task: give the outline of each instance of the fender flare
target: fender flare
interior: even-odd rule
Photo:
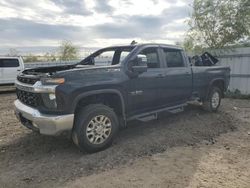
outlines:
[[[126,117],[125,108],[125,103],[124,98],[122,94],[119,90],[113,89],[102,89],[100,90],[96,90],[85,92],[81,94],[78,95],[73,102],[72,107],[72,111],[74,111],[79,101],[84,98],[92,95],[101,94],[106,94],[108,93],[113,94],[117,94],[119,97],[121,101],[122,113],[122,114],[124,121]]]
[[[209,94],[209,92],[211,88],[214,84],[214,83],[218,81],[222,81],[223,83],[224,84],[225,84],[225,80],[222,78],[218,78],[211,80],[209,83],[206,94],[206,100]],[[224,91],[224,90],[223,88],[222,95]]]

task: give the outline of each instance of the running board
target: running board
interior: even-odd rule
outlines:
[[[159,118],[158,117],[156,112],[155,114],[143,116],[136,118],[137,120],[145,122]]]
[[[178,108],[168,110],[169,112],[175,114],[176,113],[183,112],[184,111],[184,107],[183,106]]]
[[[171,107],[168,107],[153,111],[137,115],[127,119],[128,121],[136,119],[142,121],[146,122],[147,121],[153,120],[158,118],[158,113],[163,112],[165,111],[173,114],[178,113],[184,111],[184,106],[188,105],[185,103],[183,104]]]

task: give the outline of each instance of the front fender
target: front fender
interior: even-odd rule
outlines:
[[[125,107],[125,102],[124,98],[122,94],[119,90],[115,89],[100,89],[102,90],[98,90],[88,91],[78,95],[75,99],[72,104],[71,110],[74,112],[74,111],[76,108],[76,107],[80,100],[84,98],[92,95],[101,94],[109,94],[107,93],[113,94],[117,94],[119,97],[121,101],[122,109],[122,114],[124,119],[126,117],[125,110],[126,110]]]

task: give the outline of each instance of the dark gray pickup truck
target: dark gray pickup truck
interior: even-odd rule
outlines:
[[[146,121],[156,118],[159,112],[167,111],[171,113],[176,113],[183,110],[188,101],[198,101],[203,104],[203,107],[209,111],[214,112],[218,109],[222,97],[229,84],[230,70],[228,67],[215,66],[191,66],[188,57],[181,48],[174,46],[159,44],[141,44],[139,45],[117,46],[100,49],[89,56],[80,62],[74,65],[29,69],[24,71],[17,77],[16,84],[17,100],[14,102],[16,115],[25,126],[42,134],[53,135],[66,131],[70,131],[74,142],[80,149],[92,152],[101,150],[109,146],[120,128],[125,126],[128,121],[136,119]]]

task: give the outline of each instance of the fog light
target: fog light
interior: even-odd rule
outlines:
[[[53,93],[49,94],[49,99],[51,100],[55,100],[56,97],[55,94],[51,94]]]
[[[43,104],[46,108],[51,109],[55,109],[57,107],[56,100],[56,95],[53,93],[42,93],[42,96]]]

